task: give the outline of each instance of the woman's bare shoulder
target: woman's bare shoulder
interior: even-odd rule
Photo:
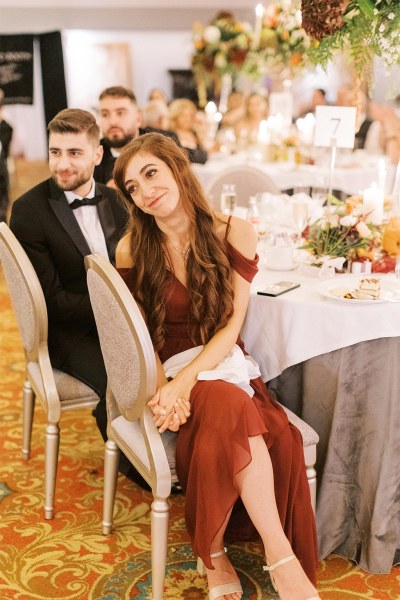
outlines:
[[[255,255],[256,251],[258,237],[254,226],[250,223],[238,217],[232,216],[228,224],[229,216],[220,213],[216,213],[217,224],[216,228],[218,236],[222,239],[226,238],[233,247],[237,249],[240,253],[249,258],[253,259]],[[228,233],[227,231],[227,227],[229,227]]]
[[[117,268],[129,268],[133,266],[132,258],[131,253],[131,234],[128,233],[119,241],[116,250],[116,264]]]

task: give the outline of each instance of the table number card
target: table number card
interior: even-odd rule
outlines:
[[[336,141],[335,146],[338,148],[354,148],[356,120],[356,107],[324,106],[317,106],[315,113],[316,120],[315,123],[315,129],[314,142],[315,146],[326,147],[331,147],[334,139]]]

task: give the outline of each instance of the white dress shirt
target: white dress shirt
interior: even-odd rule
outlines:
[[[76,219],[92,253],[98,253],[108,258],[109,258],[104,234],[98,214],[96,205],[92,206],[88,205],[89,206],[83,206],[73,210],[73,213]],[[72,191],[64,191],[68,202],[70,204],[76,199],[83,199]],[[91,190],[85,197],[89,199],[93,198],[95,194],[95,183],[93,179]]]

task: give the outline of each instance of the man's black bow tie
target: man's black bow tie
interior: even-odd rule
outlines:
[[[75,199],[70,205],[71,209],[74,210],[80,207],[85,206],[92,206],[97,205],[100,200],[103,199],[101,195],[97,196],[94,196],[94,197],[90,199],[86,198],[80,199]]]

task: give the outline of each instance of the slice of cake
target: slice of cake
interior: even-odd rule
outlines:
[[[372,277],[367,277],[362,279],[361,279],[357,288],[351,290],[347,290],[343,297],[347,299],[368,300],[375,300],[379,299],[380,295],[380,279]]]
[[[377,299],[380,295],[380,279],[372,277],[366,277],[360,280],[359,289],[358,287],[359,292],[368,295],[372,299]]]

